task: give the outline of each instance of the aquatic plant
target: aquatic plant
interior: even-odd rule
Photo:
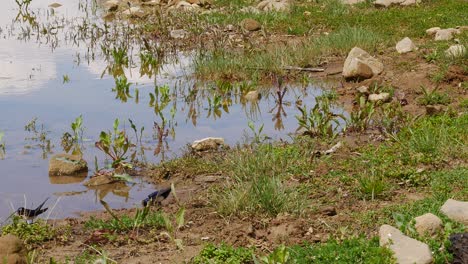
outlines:
[[[299,126],[298,130],[304,130],[304,134],[308,135],[312,137],[327,137],[331,139],[335,138],[337,134],[336,131],[338,128],[339,123],[338,118],[345,119],[342,115],[333,113],[331,109],[331,105],[330,100],[326,97],[316,97],[316,103],[314,107],[308,111],[306,106],[302,106],[296,105],[301,114],[296,116]]]
[[[365,97],[362,96],[358,98],[359,102],[358,108],[350,113],[350,118],[346,120],[346,131],[363,131],[367,129],[371,124],[373,115],[375,111],[375,106],[373,102],[367,101]]]
[[[128,158],[126,155],[130,147],[133,145],[128,138],[124,130],[119,130],[119,119],[115,119],[113,126],[113,132],[110,131],[106,132],[101,130],[100,136],[100,140],[94,145],[112,159],[111,167],[115,169],[121,169],[132,168],[131,164],[124,161]]]
[[[4,133],[5,132],[0,132],[0,158],[3,159],[6,153],[6,151],[5,142],[3,141]]]
[[[25,131],[32,133],[32,136],[30,137],[25,138],[25,139],[33,142],[37,142],[35,145],[31,146],[26,146],[29,148],[37,146],[38,147],[42,150],[42,157],[43,159],[47,158],[47,155],[52,152],[53,147],[54,147],[49,138],[47,137],[50,132],[46,130],[43,124],[42,124],[38,127],[36,123],[38,118],[36,117],[35,117],[24,127]]]
[[[123,102],[127,102],[128,98],[133,98],[130,94],[130,85],[133,83],[128,82],[128,81],[125,75],[120,75],[115,78],[115,87],[111,90],[116,93],[116,99],[118,99]]]

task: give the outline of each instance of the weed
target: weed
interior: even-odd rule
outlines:
[[[25,131],[29,132],[33,134],[31,137],[25,139],[33,142],[37,142],[36,146],[38,146],[42,151],[42,158],[45,159],[49,153],[51,153],[54,146],[52,145],[51,140],[46,136],[51,132],[46,130],[43,124],[42,123],[38,129],[38,127],[36,123],[37,121],[37,117],[35,117],[24,127]]]
[[[317,97],[315,106],[308,112],[306,106],[301,107],[297,106],[301,114],[301,115],[296,116],[299,126],[298,130],[303,129],[305,134],[314,137],[325,137],[331,139],[336,138],[336,130],[338,129],[339,123],[337,118],[339,117],[343,118],[343,116],[332,113],[330,100],[326,97]]]
[[[256,257],[254,258],[254,262],[257,264],[292,264],[296,263],[296,259],[291,259],[290,254],[290,250],[286,247],[284,245],[280,245],[282,246],[277,247],[272,253],[266,256],[262,257],[258,261]]]
[[[63,75],[63,84],[70,82],[70,79],[68,75]]]
[[[350,113],[350,118],[346,122],[346,131],[364,131],[370,126],[372,121],[372,117],[375,112],[375,107],[373,102],[367,101],[362,95],[359,100],[358,108]]]
[[[423,96],[418,100],[419,104],[424,105],[432,105],[441,104],[445,105],[451,102],[449,95],[445,93],[441,93],[437,92],[437,88],[436,88],[431,91],[429,91],[426,87],[422,86],[421,85],[421,89],[423,93]]]
[[[66,152],[68,152],[73,148],[72,154],[77,155],[82,155],[83,141],[83,137],[84,129],[82,125],[83,123],[83,118],[81,114],[80,116],[76,118],[74,122],[71,123],[71,127],[72,133],[66,132],[62,135],[61,145]]]
[[[251,121],[248,122],[248,127],[249,127],[253,134],[253,139],[252,143],[257,144],[259,144],[263,142],[267,139],[268,139],[268,136],[264,134],[262,134],[264,126],[264,124],[261,125],[258,129],[257,131],[255,128],[255,124]]]
[[[95,143],[95,146],[109,156],[112,160],[112,168],[125,170],[127,168],[131,168],[131,164],[126,163],[125,161],[127,158],[126,154],[128,150],[132,145],[125,132],[118,129],[119,124],[119,120],[115,119],[113,126],[113,132],[109,131],[107,132],[101,131],[100,137],[99,141]]]
[[[379,196],[384,192],[386,187],[386,183],[382,174],[383,173],[376,172],[375,170],[371,170],[369,175],[366,173],[361,175],[358,180],[360,185],[360,191],[364,196],[369,198],[372,200]]]
[[[18,236],[21,239],[27,244],[35,244],[50,240],[55,236],[55,230],[53,229],[42,220],[36,220],[33,224],[29,224],[22,220],[18,217],[14,216],[11,224],[3,226],[1,230],[2,231],[2,235],[11,234]]]
[[[132,96],[130,94],[130,85],[133,83],[129,83],[125,75],[120,75],[115,78],[115,87],[111,90],[114,92],[116,92],[116,99],[118,99],[122,101],[123,102],[127,102],[128,98],[132,98]]]
[[[199,254],[192,259],[191,263],[196,264],[208,263],[217,264],[222,264],[226,263],[235,264],[243,264],[252,263],[253,259],[252,257],[254,252],[252,249],[242,248],[235,248],[226,244],[222,244],[218,246],[211,244],[207,244]]]
[[[150,212],[148,207],[146,207],[142,210],[138,209],[133,217],[126,215],[119,217],[114,217],[110,220],[97,219],[92,216],[89,220],[85,222],[84,226],[89,229],[103,229],[107,230],[120,232],[132,230],[136,230],[147,227],[158,228],[164,227],[164,218],[161,212],[158,211],[154,212]]]

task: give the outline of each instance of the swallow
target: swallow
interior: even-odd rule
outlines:
[[[26,220],[28,224],[32,224],[34,219],[35,218],[41,214],[48,210],[48,208],[41,209],[49,198],[46,199],[46,200],[35,209],[27,209],[23,207],[18,208],[16,212],[17,215],[22,217]]]
[[[143,200],[142,203],[145,208],[148,204],[156,203],[159,204],[165,199],[168,197],[171,191],[171,188],[166,188],[164,189],[158,190],[148,195],[148,197]]]

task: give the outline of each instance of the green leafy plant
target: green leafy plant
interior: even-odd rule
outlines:
[[[334,114],[331,109],[331,105],[330,101],[328,97],[316,97],[316,103],[314,107],[308,111],[305,105],[304,107],[297,106],[297,107],[301,114],[296,116],[299,126],[298,130],[303,129],[305,134],[314,137],[327,137],[331,139],[335,138],[337,134],[336,131],[339,125],[338,117],[344,118],[342,115]]]
[[[363,131],[367,129],[371,125],[372,119],[375,109],[374,103],[367,101],[362,95],[359,99],[359,103],[358,108],[350,113],[350,117],[346,121],[346,131]]]
[[[50,227],[47,223],[41,220],[38,220],[32,224],[29,224],[22,220],[20,217],[14,216],[11,224],[3,226],[1,230],[2,231],[2,235],[11,234],[18,236],[21,239],[27,244],[34,244],[50,240],[55,236],[55,230]]]
[[[392,215],[395,222],[395,223],[400,230],[407,235],[411,235],[409,236],[416,234],[416,231],[414,227],[414,222],[412,218],[412,217],[409,216],[404,214],[398,213],[393,213]]]
[[[99,141],[95,143],[95,146],[109,156],[112,160],[112,168],[125,170],[127,168],[132,168],[131,164],[124,161],[129,157],[126,156],[127,152],[132,145],[125,132],[126,131],[119,130],[119,119],[115,119],[113,127],[113,132],[109,131],[108,132],[102,131],[101,132]]]
[[[27,146],[30,147],[39,147],[42,151],[42,157],[43,159],[47,158],[47,155],[52,152],[53,147],[54,147],[49,138],[47,137],[50,132],[46,130],[43,124],[42,123],[39,127],[37,124],[37,117],[35,117],[24,127],[25,131],[26,131],[32,134],[31,138],[30,136],[25,139],[33,142],[37,142],[36,144],[32,146]]]
[[[255,124],[251,121],[248,122],[248,127],[249,127],[253,134],[253,143],[258,144],[262,143],[263,142],[269,138],[267,135],[263,134],[262,134],[264,126],[264,124],[261,125],[258,129],[257,131],[255,128]]]
[[[226,263],[233,264],[245,264],[252,263],[253,259],[253,249],[241,248],[235,248],[226,244],[222,244],[218,246],[211,244],[207,244],[199,254],[192,259],[191,263],[196,264],[212,263],[213,264],[222,264]]]
[[[120,75],[115,78],[115,87],[111,90],[116,93],[116,99],[118,99],[122,101],[123,102],[127,102],[128,98],[133,98],[130,94],[130,85],[133,83],[128,82],[128,81],[125,75]]]
[[[424,86],[420,86],[421,90],[423,94],[423,96],[422,97],[418,99],[418,103],[422,105],[432,105],[441,104],[445,105],[451,102],[450,97],[447,95],[449,94],[437,92],[437,87],[434,89],[430,91]]]
[[[372,200],[381,195],[385,190],[386,185],[385,180],[382,174],[377,172],[376,171],[372,169],[370,174],[365,173],[361,175],[358,179],[360,186],[360,191],[365,197],[369,197]]]
[[[70,151],[73,148],[72,154],[78,155],[82,155],[83,141],[84,128],[83,127],[83,118],[81,114],[80,116],[76,118],[74,122],[71,123],[71,127],[72,133],[66,132],[62,135],[61,144],[63,148],[66,152]]]
[[[258,261],[256,257],[254,260],[255,264],[292,264],[297,262],[295,260],[291,258],[289,250],[286,246],[282,245],[278,247],[272,252],[272,253],[266,256],[261,257]]]

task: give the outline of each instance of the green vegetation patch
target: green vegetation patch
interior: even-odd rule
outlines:
[[[53,239],[56,233],[54,229],[45,222],[41,220],[37,220],[34,224],[29,224],[22,220],[18,217],[14,217],[12,223],[8,225],[3,226],[1,230],[2,236],[8,234],[12,234],[17,236],[27,244],[35,244],[39,243]]]
[[[203,264],[207,263],[214,264],[243,264],[252,263],[253,259],[253,249],[241,248],[235,248],[231,246],[224,244],[218,246],[211,244],[207,244],[204,248],[196,257],[194,257],[191,263],[196,264]]]

